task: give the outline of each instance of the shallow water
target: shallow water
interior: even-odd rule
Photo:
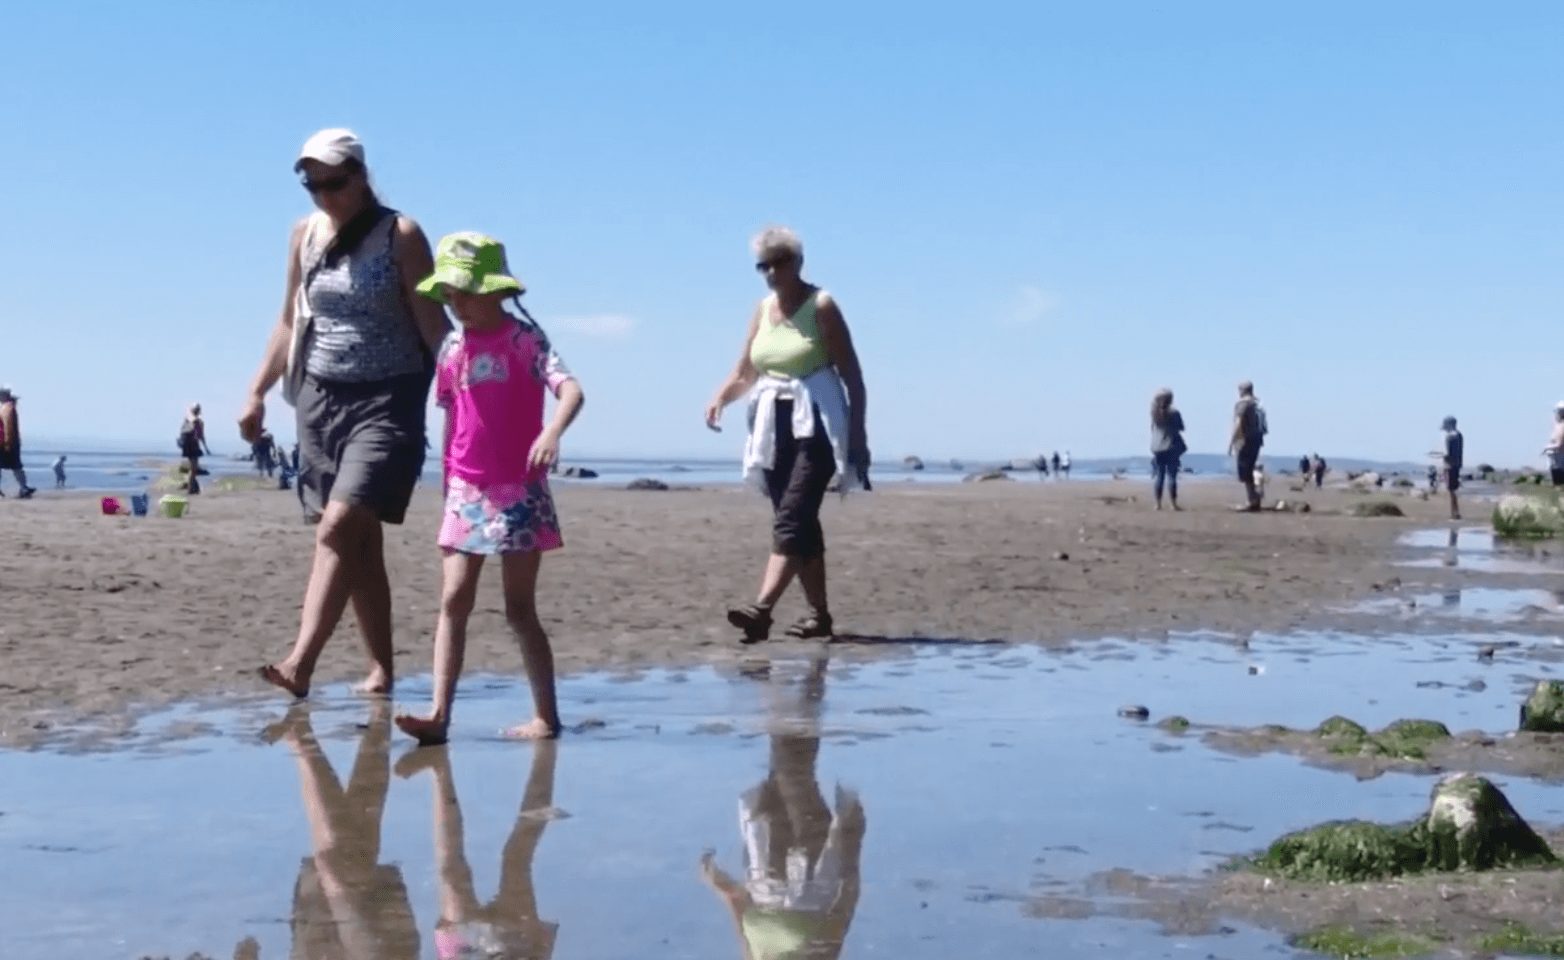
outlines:
[[[1564,590],[1522,589],[1505,589],[1451,585],[1437,592],[1420,592],[1378,597],[1342,608],[1342,612],[1393,615],[1409,619],[1428,616],[1456,617],[1487,620],[1497,623],[1532,622],[1542,624],[1558,621],[1564,614]]]
[[[1448,527],[1413,531],[1401,537],[1399,543],[1413,552],[1413,556],[1400,562],[1401,566],[1412,568],[1445,568],[1504,574],[1555,574],[1564,573],[1564,557],[1557,554],[1555,547],[1523,543],[1508,543],[1497,539],[1490,528],[1468,527]]]
[[[179,708],[148,717],[127,749],[102,754],[0,753],[0,855],[14,878],[0,904],[0,957],[230,956],[249,937],[261,956],[428,957],[462,939],[513,957],[742,957],[741,930],[763,947],[812,940],[838,945],[844,957],[1293,957],[1278,936],[1234,924],[1208,936],[1166,935],[1151,923],[1105,917],[1075,920],[1037,915],[1030,898],[1061,892],[1110,867],[1157,874],[1195,874],[1295,828],[1338,817],[1407,818],[1423,810],[1433,777],[1395,774],[1364,782],[1278,755],[1239,759],[1115,715],[1127,703],[1205,723],[1311,725],[1336,712],[1375,726],[1406,715],[1442,720],[1453,728],[1512,729],[1521,694],[1553,667],[1506,649],[1495,663],[1476,662],[1473,636],[1359,638],[1315,634],[1245,638],[1188,636],[1161,643],[1098,643],[1059,653],[999,646],[931,652],[889,661],[757,660],[745,671],[696,670],[566,678],[561,689],[567,723],[600,720],[554,746],[507,743],[492,732],[519,718],[525,694],[510,679],[468,678],[451,748],[417,749],[392,735],[388,710],[331,690],[314,707]],[[1553,786],[1516,780],[1504,784],[1521,813],[1540,823],[1564,823],[1564,796]],[[742,821],[752,836],[749,883]],[[409,683],[402,696],[415,703],[425,691]]]

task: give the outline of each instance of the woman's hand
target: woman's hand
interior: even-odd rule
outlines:
[[[714,400],[708,406],[705,413],[705,421],[708,428],[715,432],[721,432],[720,420],[725,406],[720,400]]]
[[[534,443],[529,454],[529,466],[534,469],[547,470],[557,463],[559,455],[560,439],[557,433],[550,430],[545,430]]]
[[[252,395],[245,407],[238,422],[241,436],[246,443],[253,443],[259,440],[264,427],[265,408],[264,397],[259,395]]]

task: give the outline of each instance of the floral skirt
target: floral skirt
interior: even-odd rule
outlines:
[[[463,553],[484,555],[555,550],[563,546],[559,521],[546,479],[542,478],[523,483],[495,485],[484,487],[453,477],[448,480],[444,512],[438,538],[440,548]]]

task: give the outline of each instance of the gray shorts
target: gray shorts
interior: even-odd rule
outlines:
[[[402,524],[424,462],[426,405],[430,379],[420,373],[364,384],[328,382],[307,375],[297,401],[299,460],[298,493],[307,521],[317,523],[330,500],[365,507],[374,512],[382,523]]]

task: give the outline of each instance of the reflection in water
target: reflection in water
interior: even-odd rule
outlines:
[[[553,740],[535,743],[532,762],[516,822],[501,854],[501,872],[496,895],[486,904],[479,902],[471,868],[466,858],[462,815],[452,775],[449,747],[425,748],[409,753],[398,764],[398,776],[410,776],[427,767],[433,774],[434,847],[440,886],[440,916],[435,933],[436,954],[442,960],[547,960],[553,955],[559,924],[539,920],[532,872],[533,860],[546,825],[557,814],[552,805],[558,743]]]
[[[1447,549],[1443,561],[1444,566],[1451,567],[1456,567],[1458,564],[1458,538],[1459,532],[1458,528],[1452,527],[1448,533]]]
[[[744,880],[739,882],[718,866],[709,850],[701,860],[703,878],[729,909],[747,960],[814,960],[839,957],[860,895],[860,858],[867,820],[855,793],[839,786],[835,792],[835,813],[825,801],[815,770],[820,747],[819,710],[824,691],[826,659],[815,660],[793,703],[773,702],[768,775],[740,797],[739,824],[744,846]]]
[[[374,704],[345,789],[326,758],[312,728],[308,705],[297,706],[269,732],[270,738],[285,740],[295,753],[305,811],[310,827],[313,855],[303,859],[294,892],[291,956],[300,960],[400,960],[419,956],[419,940],[406,888],[398,866],[380,863],[381,826],[390,778],[391,709],[388,703]]]

